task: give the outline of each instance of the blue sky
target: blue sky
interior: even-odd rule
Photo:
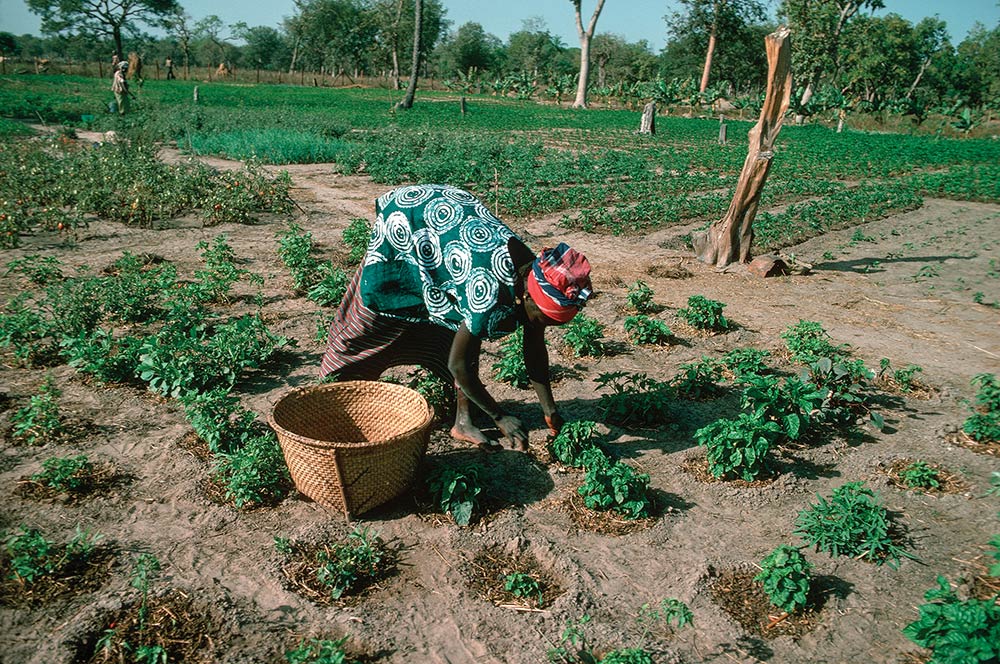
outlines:
[[[455,27],[469,21],[479,22],[486,31],[505,40],[510,33],[521,29],[524,19],[540,18],[550,32],[560,37],[567,46],[577,44],[572,6],[570,0],[443,0],[449,17]],[[616,33],[633,42],[644,38],[657,52],[665,45],[666,37],[663,16],[677,9],[680,4],[675,0],[607,0],[597,25],[597,31]],[[879,13],[896,12],[915,23],[924,17],[936,15],[945,21],[956,45],[962,40],[977,20],[992,29],[1000,22],[1000,3],[995,0],[884,0],[887,9]],[[243,21],[252,26],[260,25],[277,26],[283,17],[293,13],[293,0],[272,0],[255,3],[244,0],[179,0],[195,20],[214,13],[228,24]],[[23,0],[0,0],[0,30],[16,34],[39,33],[39,18],[28,11]],[[597,0],[583,0],[584,17],[589,19]]]

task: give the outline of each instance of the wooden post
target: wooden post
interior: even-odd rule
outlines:
[[[773,146],[781,127],[784,115],[788,108],[791,90],[790,51],[790,30],[784,25],[764,39],[769,67],[766,94],[758,123],[749,131],[749,148],[747,157],[737,183],[733,199],[724,217],[712,223],[708,230],[692,234],[692,245],[697,256],[701,261],[723,268],[734,262],[749,262],[753,236],[752,225],[773,157]]]
[[[723,146],[727,145],[727,126],[725,122],[724,117],[720,117],[720,125],[719,130],[718,143]]]
[[[196,105],[199,101],[199,86],[195,86],[193,90],[193,101]]]
[[[466,103],[466,99],[465,96],[461,96],[460,99],[460,111],[462,116],[465,116],[467,111]]]
[[[641,119],[639,134],[646,134],[655,135],[655,120],[656,106],[655,102],[649,102],[644,107]]]

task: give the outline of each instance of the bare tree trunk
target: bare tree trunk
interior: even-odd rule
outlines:
[[[773,156],[773,146],[781,127],[784,115],[789,105],[791,89],[790,50],[790,30],[783,26],[765,39],[769,69],[766,95],[758,122],[749,132],[749,150],[728,211],[723,218],[714,222],[707,230],[693,235],[692,242],[696,255],[701,261],[723,268],[734,262],[749,262],[753,236],[752,225]]]
[[[583,27],[581,12],[581,0],[570,0],[574,5],[577,30],[581,48],[580,57],[580,72],[576,97],[572,108],[586,108],[586,97],[590,66],[589,57],[590,43],[593,36],[597,21],[604,4],[605,0],[598,1],[587,28]]]
[[[401,89],[399,61],[398,53],[399,41],[399,29],[401,18],[403,4],[403,0],[398,0],[397,5],[396,17],[393,29],[393,38],[391,51],[392,59],[392,78],[393,90],[397,90]]]
[[[705,92],[708,86],[711,66],[716,43],[717,21],[719,6],[718,0],[713,3],[713,17],[702,75],[700,83],[699,92]]]
[[[412,59],[410,77],[404,99],[398,103],[398,107],[404,109],[410,109],[413,105],[419,71],[420,61],[420,47],[422,28],[422,8],[423,0],[414,0],[415,4],[414,9],[415,9]]]
[[[925,72],[931,62],[931,57],[927,57],[923,62],[915,79],[908,90],[907,94],[905,96],[906,99],[911,99]]]
[[[655,118],[656,106],[655,102],[649,102],[644,107],[642,114],[640,128],[638,132],[640,134],[646,134],[655,135]]]

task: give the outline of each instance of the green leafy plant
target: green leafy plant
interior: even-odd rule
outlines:
[[[736,380],[740,380],[747,376],[762,375],[770,372],[765,360],[770,355],[769,351],[752,348],[738,348],[726,353],[721,360],[721,365],[733,375]]]
[[[365,218],[352,218],[342,234],[344,244],[349,248],[349,256],[348,260],[352,263],[359,263],[366,253],[371,233],[371,225]]]
[[[675,339],[673,333],[666,323],[643,314],[625,317],[624,330],[631,340],[635,343],[643,345],[668,345]]]
[[[963,429],[970,437],[979,442],[1000,440],[1000,383],[994,374],[981,373],[973,377],[972,384],[978,388],[973,413],[963,424]]]
[[[651,655],[643,649],[637,648],[626,648],[608,651],[599,661],[599,664],[655,664]]]
[[[768,466],[768,453],[781,432],[779,425],[773,421],[764,419],[757,413],[750,414],[743,412],[734,419],[720,419],[696,431],[694,437],[698,444],[707,447],[708,467],[713,476],[723,479],[732,479],[739,478],[749,482],[755,480]]]
[[[820,417],[822,407],[828,392],[794,377],[787,378],[781,383],[777,377],[748,374],[742,378],[741,408],[745,411],[749,411],[765,420],[777,422],[781,429],[782,437],[789,440],[800,440]]]
[[[28,405],[21,408],[14,413],[11,418],[13,425],[12,433],[14,438],[30,445],[40,445],[57,440],[66,434],[66,429],[59,409],[58,402],[61,392],[56,386],[54,379],[51,374],[47,374],[39,392],[31,397]]]
[[[238,397],[234,396],[224,387],[204,392],[191,392],[178,398],[184,406],[186,417],[197,435],[205,442],[212,453],[230,453],[244,446],[254,434],[256,418],[256,413],[243,408]]]
[[[660,625],[672,630],[678,630],[693,623],[693,613],[685,603],[675,598],[664,598],[657,606],[651,606],[647,603],[641,606],[635,621],[644,631],[644,640],[651,633],[655,626]]]
[[[862,360],[848,360],[844,358],[834,358],[824,357],[811,364],[799,374],[802,382],[809,382],[825,392],[824,400],[820,408],[823,418],[841,425],[850,424],[859,416],[867,415],[874,427],[880,430],[884,429],[884,421],[880,414],[871,409],[870,381],[875,374],[865,366]]]
[[[94,466],[88,459],[86,455],[78,455],[74,457],[51,457],[42,462],[43,471],[31,475],[31,480],[59,492],[74,492],[85,486],[94,471]]]
[[[328,263],[322,263],[318,269],[318,279],[314,285],[308,289],[307,297],[321,306],[331,306],[338,305],[346,292],[350,277],[345,271]]]
[[[277,234],[279,256],[292,275],[295,290],[302,293],[307,292],[319,280],[319,262],[312,254],[314,246],[311,233],[307,232],[294,222],[289,222],[288,227],[283,231]]]
[[[214,238],[212,242],[200,241],[196,246],[206,264],[206,268],[195,272],[196,281],[193,287],[198,299],[207,302],[221,302],[227,300],[234,284],[244,277],[252,277],[251,273],[245,269],[237,267],[235,263],[237,259],[235,252],[229,244],[226,235],[222,234]]]
[[[688,298],[687,307],[679,309],[677,313],[680,318],[696,329],[718,332],[724,332],[732,328],[732,324],[722,314],[723,309],[726,305],[719,301],[708,299],[701,295],[693,295]]]
[[[653,300],[654,291],[642,280],[638,280],[629,286],[626,298],[626,303],[629,308],[640,314],[646,314],[656,310]]]
[[[681,364],[679,373],[671,380],[671,384],[678,396],[693,399],[698,399],[710,396],[717,392],[718,388],[717,381],[722,378],[722,370],[718,361],[707,357],[702,357],[699,361]]]
[[[162,568],[159,561],[153,554],[143,553],[136,557],[130,585],[140,592],[141,599],[138,614],[139,633],[144,632],[148,615],[148,599],[150,586]]]
[[[65,545],[60,546],[45,538],[43,534],[37,529],[21,526],[20,533],[6,537],[5,546],[9,559],[11,578],[30,585],[43,577],[60,575],[63,571],[73,566],[84,564],[94,551],[97,543],[103,537],[98,534],[91,535],[78,526],[72,538]]]
[[[388,548],[383,540],[368,528],[356,527],[348,536],[345,541],[332,548],[325,548],[316,554],[316,579],[330,594],[333,599],[338,599],[346,593],[355,592],[366,584],[378,578],[390,556]]]
[[[31,366],[39,359],[51,354],[55,347],[54,341],[50,336],[50,325],[37,306],[28,306],[33,296],[28,293],[21,293],[8,302],[0,316],[0,346],[10,349],[22,365]]]
[[[910,365],[901,369],[893,369],[889,358],[882,358],[880,361],[880,368],[876,375],[876,379],[884,383],[888,383],[897,387],[899,391],[905,394],[910,392],[917,387],[918,383],[915,377],[916,374],[922,372],[922,367],[915,365]]]
[[[639,473],[626,463],[618,462],[594,463],[588,466],[583,485],[577,489],[588,508],[600,511],[614,510],[628,520],[650,517],[653,507],[648,490],[650,475]]]
[[[496,380],[507,383],[519,389],[525,389],[531,385],[524,359],[523,344],[523,328],[519,327],[499,345],[499,358],[492,365],[493,375]]]
[[[433,501],[443,511],[451,515],[457,525],[465,526],[470,523],[479,506],[479,495],[482,490],[479,480],[479,467],[474,465],[467,465],[460,468],[437,467],[429,476],[427,480],[427,487]]]
[[[833,345],[830,341],[830,336],[819,322],[801,320],[797,323],[790,326],[781,334],[793,359],[800,362],[809,363],[814,362],[822,358],[834,358],[842,355],[846,347]]]
[[[542,587],[538,580],[528,574],[517,572],[512,572],[504,577],[504,588],[517,598],[534,599],[538,607],[542,607],[544,599]]]
[[[337,640],[318,639],[314,638],[301,640],[296,647],[286,652],[285,657],[288,664],[358,664],[358,660],[350,659],[343,648],[344,643],[348,640],[348,636]]]
[[[811,576],[810,571],[812,566],[804,557],[798,549],[789,545],[782,545],[774,549],[760,564],[761,572],[753,578],[762,583],[765,592],[774,606],[789,614],[795,613],[806,606],[810,585]]]
[[[994,535],[989,542],[990,546],[992,546],[994,550],[990,555],[996,562],[992,563],[988,570],[988,574],[991,576],[1000,578],[1000,535]]]
[[[162,316],[161,305],[165,293],[176,286],[176,267],[172,264],[144,260],[128,252],[126,252],[104,272],[112,272],[100,280],[101,306],[107,318],[127,323],[141,323]]]
[[[58,259],[52,256],[43,256],[39,254],[32,254],[10,261],[6,265],[8,274],[18,274],[24,277],[30,284],[43,287],[53,282],[61,280],[63,276],[61,268],[62,264]]]
[[[929,602],[919,607],[920,618],[904,627],[903,632],[916,645],[932,650],[931,662],[935,664],[968,664],[996,662],[1000,657],[1000,608],[993,599],[981,600],[972,598],[961,601],[944,576],[937,576],[938,587],[928,590],[923,597]]]
[[[258,430],[244,439],[241,446],[228,453],[219,452],[216,456],[212,475],[225,489],[227,499],[232,500],[235,507],[253,506],[276,502],[286,493],[290,477],[281,449],[273,432],[268,430]]]
[[[912,558],[914,557],[895,544],[891,536],[891,523],[888,511],[881,505],[881,498],[860,481],[847,483],[834,490],[829,500],[817,495],[818,502],[799,512],[794,532],[817,550],[828,552],[832,555],[865,558],[878,565],[888,562],[890,566],[897,567],[901,556]]]
[[[659,424],[667,420],[668,404],[673,396],[673,390],[668,383],[657,381],[649,377],[644,373],[628,373],[620,371],[602,373],[595,380],[601,389],[610,391],[601,395],[599,405],[603,412],[605,420],[609,423],[625,426],[642,426]]]
[[[578,313],[570,322],[565,325],[564,340],[577,357],[586,356],[599,356],[603,354],[604,348],[601,340],[604,335],[604,325],[595,319],[589,317],[582,313]]]
[[[568,466],[579,467],[583,465],[583,453],[597,445],[594,441],[597,423],[590,421],[576,421],[566,423],[557,435],[548,442],[548,448],[551,454],[561,463]]]
[[[923,461],[918,460],[908,466],[900,472],[900,476],[904,484],[909,488],[931,489],[940,487],[940,475],[938,471]]]
[[[104,384],[112,383],[125,384],[137,382],[136,370],[139,364],[139,356],[143,341],[140,337],[127,335],[117,336],[110,330],[98,328],[90,332],[86,332],[70,337],[63,337],[60,343],[60,353],[70,366]]]
[[[607,651],[602,658],[598,658],[589,647],[583,627],[592,620],[587,613],[578,619],[567,623],[561,635],[561,645],[551,649],[547,653],[549,661],[553,663],[570,664],[653,664],[652,656],[643,649],[635,648],[627,648]]]

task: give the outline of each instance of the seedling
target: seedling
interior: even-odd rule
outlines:
[[[371,233],[371,225],[365,218],[352,218],[342,234],[343,242],[349,249],[349,256],[348,260],[352,263],[359,263],[366,253]]]
[[[530,386],[530,381],[524,361],[523,341],[524,337],[523,328],[519,327],[499,345],[499,358],[492,366],[495,379],[509,384],[519,389],[524,389]]]
[[[145,628],[145,623],[148,613],[148,597],[150,586],[158,574],[161,568],[159,560],[153,554],[143,553],[136,558],[130,585],[140,592],[141,600],[138,614],[139,632],[143,632]]]
[[[915,374],[922,372],[922,367],[915,365],[909,365],[902,369],[893,369],[889,358],[882,358],[880,361],[880,367],[876,377],[877,380],[890,383],[898,387],[899,391],[905,394],[910,392],[917,387],[918,382],[915,378]]]
[[[620,371],[600,374],[595,380],[602,390],[610,390],[610,393],[601,395],[599,404],[607,422],[624,426],[642,426],[659,424],[666,420],[669,402],[672,397],[673,392],[669,384],[649,378],[645,373],[630,374]]]
[[[627,306],[631,309],[640,314],[645,314],[650,313],[656,310],[653,300],[653,291],[643,280],[638,280],[630,285],[628,291],[626,298]]]
[[[85,486],[94,469],[92,464],[84,454],[73,457],[52,457],[42,462],[43,471],[32,475],[30,479],[58,492],[71,492],[76,491]]]
[[[940,487],[940,475],[938,471],[923,461],[915,461],[901,472],[900,476],[904,484],[909,488],[931,489]]]
[[[504,577],[504,588],[517,598],[532,599],[536,601],[538,607],[542,607],[543,603],[543,591],[541,585],[538,580],[528,574],[517,572],[512,572]]]
[[[738,477],[749,482],[755,480],[768,466],[768,452],[782,431],[776,422],[764,419],[757,414],[740,413],[736,419],[720,419],[696,431],[694,435],[696,441],[707,448],[708,467],[713,476],[722,479],[734,479]]]
[[[630,465],[619,462],[595,463],[588,467],[584,483],[578,490],[588,508],[601,511],[613,510],[627,519],[632,520],[650,516],[653,507],[648,493],[649,475],[636,472]]]
[[[356,527],[348,536],[344,542],[332,548],[325,548],[317,553],[316,560],[318,564],[316,571],[316,579],[330,594],[331,598],[338,599],[346,593],[351,592],[376,579],[383,571],[389,552],[385,543],[377,534],[373,533],[367,528]]]
[[[284,653],[288,664],[359,664],[358,660],[349,659],[343,648],[343,644],[347,642],[348,636],[337,640],[315,639],[304,639],[300,641],[297,647]]]
[[[664,598],[658,605],[651,607],[648,603],[641,606],[636,619],[637,625],[644,630],[643,642],[657,625],[661,624],[669,630],[679,630],[688,625],[693,624],[693,613],[685,603],[675,598]]]
[[[59,546],[45,538],[38,529],[21,526],[21,532],[6,539],[5,546],[9,559],[11,578],[26,584],[32,584],[43,577],[59,575],[64,568],[84,562],[93,552],[102,536],[97,534],[91,535],[78,526],[72,539],[63,546]]]
[[[549,441],[548,446],[550,453],[561,463],[568,466],[579,467],[583,465],[583,453],[595,446],[594,438],[597,425],[594,421],[576,421],[565,424],[558,434]]]
[[[13,435],[15,439],[20,440],[29,445],[40,445],[57,440],[66,433],[57,401],[62,392],[56,387],[52,374],[47,374],[39,392],[31,397],[30,403],[14,413],[11,419],[13,423]]]
[[[990,546],[992,546],[994,550],[990,555],[996,561],[988,568],[988,574],[991,576],[1000,578],[1000,535],[994,535],[989,542]]]
[[[582,313],[578,313],[565,327],[564,340],[577,357],[586,356],[599,356],[603,354],[604,350],[601,340],[603,337],[604,325],[596,320],[588,317]]]
[[[801,320],[790,327],[780,335],[786,341],[786,346],[794,360],[807,363],[816,361],[821,358],[829,358],[841,356],[847,346],[835,346],[830,341],[830,336],[818,322]]]
[[[38,286],[45,286],[63,278],[61,267],[62,263],[56,258],[52,256],[43,256],[39,254],[32,254],[10,261],[6,265],[8,274],[18,274],[22,276],[31,284]]]
[[[479,466],[468,465],[460,468],[450,468],[440,467],[435,469],[428,478],[427,486],[433,500],[442,511],[451,515],[457,525],[464,526],[469,524],[479,505],[478,497],[482,490],[479,480]]]
[[[726,306],[724,303],[706,298],[700,295],[693,295],[688,298],[687,307],[678,310],[676,314],[693,327],[702,330],[717,332],[724,332],[732,328],[732,324],[722,315],[722,310]]]
[[[561,636],[561,645],[549,650],[548,657],[550,662],[560,664],[654,664],[651,655],[642,649],[630,648],[609,651],[599,660],[589,648],[583,628],[591,619],[587,613],[580,618],[566,624]]]
[[[891,567],[898,567],[901,556],[915,558],[896,545],[889,534],[891,526],[888,511],[882,506],[880,497],[861,482],[850,482],[834,490],[830,500],[818,495],[818,502],[799,512],[794,532],[819,551],[828,551],[831,555],[865,558],[878,565],[888,562]]]
[[[761,572],[753,579],[762,583],[765,592],[774,606],[789,614],[795,613],[806,606],[809,591],[812,565],[805,559],[797,548],[787,545],[782,545],[773,550],[760,564]]]
[[[1000,607],[993,598],[985,600],[974,599],[960,600],[944,576],[937,576],[938,588],[928,590],[923,597],[930,603],[919,606],[920,618],[903,628],[903,634],[919,646],[930,649],[932,653],[931,661],[951,664],[985,662],[995,662],[1000,658]]]
[[[640,314],[626,317],[624,324],[624,330],[634,343],[642,345],[669,345],[674,338],[673,333],[664,321]]]

